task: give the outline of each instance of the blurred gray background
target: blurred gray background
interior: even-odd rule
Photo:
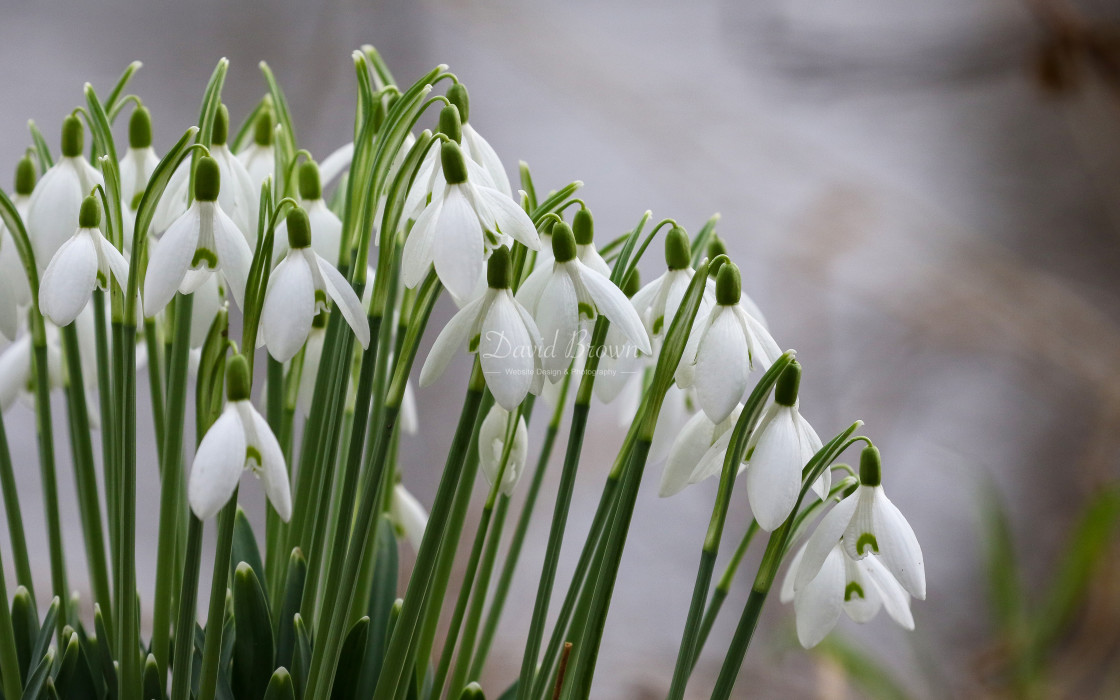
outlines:
[[[0,162],[13,166],[28,142],[25,120],[34,118],[54,145],[61,117],[80,102],[85,80],[106,92],[129,60],[145,63],[131,87],[152,111],[158,145],[164,149],[196,119],[201,92],[218,57],[232,60],[223,98],[238,122],[265,91],[256,62],[267,59],[288,94],[300,143],[320,158],[350,138],[355,94],[350,50],[374,43],[403,83],[445,62],[472,90],[471,120],[514,173],[519,158],[531,164],[539,190],[579,179],[603,240],[629,229],[647,208],[695,230],[714,212],[723,214],[718,230],[744,271],[744,287],[764,309],[779,345],[796,348],[805,369],[801,408],[823,437],[861,417],[885,456],[885,487],[915,528],[926,554],[930,599],[914,603],[917,631],[904,634],[882,615],[865,628],[843,621],[836,631],[879,657],[918,697],[976,696],[983,687],[982,660],[992,644],[980,560],[977,504],[989,479],[1012,514],[1026,571],[1042,585],[1060,554],[1078,506],[1097,485],[1117,477],[1120,380],[1120,92],[1116,59],[1087,61],[1076,40],[1117,19],[1115,4],[1006,0],[945,0],[935,3],[850,0],[539,2],[128,3],[102,0],[80,4],[6,2],[0,32]],[[657,465],[644,484],[599,664],[596,698],[662,698],[668,684],[715,490],[712,481],[664,501],[656,497]],[[835,668],[807,657],[796,648],[791,609],[773,596],[742,675],[741,697],[846,696]],[[451,373],[418,397],[425,435],[404,441],[405,483],[429,504],[458,411],[454,398],[464,382]],[[509,606],[492,659],[486,685],[495,694],[516,674],[547,530],[544,516],[532,532]],[[592,421],[560,578],[567,577],[621,435],[613,407],[599,407]],[[46,561],[31,412],[21,405],[6,416],[32,545]],[[689,696],[707,697],[749,586],[758,552],[748,562],[694,676]],[[141,591],[151,595],[157,483],[150,440],[141,453]],[[80,528],[74,515],[67,540],[72,585],[84,589]],[[726,542],[736,541],[750,515],[741,490]],[[72,473],[60,447],[64,508],[76,513]],[[550,513],[559,455],[541,501],[541,513]],[[246,488],[242,499],[259,515],[260,489]],[[441,321],[453,311],[446,299],[436,312]],[[45,565],[37,587],[50,590]]]

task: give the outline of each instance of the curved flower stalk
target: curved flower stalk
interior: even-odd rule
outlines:
[[[540,370],[541,336],[532,317],[511,292],[512,268],[508,249],[503,246],[495,251],[488,262],[487,276],[488,288],[484,294],[462,308],[439,334],[421,370],[419,382],[421,387],[427,386],[440,376],[456,353],[463,348],[478,353],[486,382],[498,404],[508,411],[514,411],[530,391],[539,392],[542,378]]]
[[[90,195],[82,202],[77,230],[57,251],[43,274],[39,290],[39,308],[44,316],[60,327],[72,322],[87,305],[96,289],[109,290],[111,276],[122,288],[127,285],[128,264],[121,253],[99,231],[101,214],[96,195]]]
[[[540,249],[540,241],[534,226],[526,213],[507,196],[493,188],[471,182],[468,178],[469,171],[458,145],[446,140],[441,146],[442,169],[447,183],[441,191],[437,192],[416,221],[404,245],[402,261],[402,280],[411,289],[419,284],[433,263],[440,280],[451,293],[461,299],[467,299],[475,289],[485,268],[486,253],[498,245],[502,234],[508,235],[532,250]]]
[[[291,518],[292,503],[286,466],[282,450],[272,430],[250,401],[250,379],[248,365],[243,356],[237,354],[230,361],[227,373],[227,403],[221,415],[204,435],[195,457],[188,485],[188,498],[192,510],[201,521],[217,514],[233,495],[243,471],[247,469],[260,479],[268,499],[282,520],[286,522]]]
[[[218,201],[222,182],[218,162],[207,155],[198,159],[195,173],[194,202],[166,231],[152,252],[146,273],[143,298],[147,315],[154,316],[170,302],[176,291],[186,294],[194,293],[216,272],[240,308],[242,303],[252,255],[246,240]]]
[[[336,268],[311,248],[312,230],[307,212],[297,206],[288,213],[286,220],[290,250],[270,277],[261,317],[261,340],[274,358],[282,362],[291,359],[306,342],[316,314],[326,310],[328,299],[333,300],[346,321],[350,325],[363,348],[368,347],[370,340],[369,327],[362,304],[353,289]]]
[[[512,195],[509,179],[501,162],[494,149],[473,127],[469,122],[470,110],[469,93],[463,83],[456,83],[448,90],[447,99],[457,108],[462,124],[462,145],[467,157],[482,167],[492,180],[496,189],[508,196]]]
[[[528,430],[524,415],[518,415],[518,420],[504,473],[501,473],[502,459],[506,444],[508,421],[512,413],[496,403],[490,410],[480,427],[478,440],[479,462],[482,472],[488,483],[492,486],[501,474],[500,492],[507,496],[511,496],[521,477],[526,462],[528,450]]]
[[[553,227],[553,264],[534,271],[524,282],[516,295],[537,321],[547,350],[542,354],[541,363],[551,382],[559,381],[575,356],[582,341],[580,326],[581,319],[593,319],[600,313],[621,330],[624,337],[635,345],[640,352],[649,354],[651,350],[649,339],[637,313],[625,294],[606,277],[594,271],[578,259],[574,234],[565,222],[556,222]]]
[[[250,181],[258,192],[266,179],[275,173],[275,148],[273,143],[275,120],[270,101],[258,114],[253,125],[253,142],[238,153],[237,157],[246,170]]]
[[[30,287],[24,268],[14,241],[4,222],[0,219],[0,335],[10,340],[15,340],[19,324],[19,310],[28,306],[31,300]],[[33,191],[35,183],[35,171],[31,159],[25,155],[19,162],[16,169],[14,205],[20,217],[26,219],[30,196]]]
[[[390,501],[389,516],[399,537],[405,537],[415,551],[419,551],[428,520],[428,511],[420,503],[400,482],[394,485]]]
[[[84,139],[84,127],[78,117],[71,115],[63,120],[61,158],[42,177],[35,186],[28,205],[27,220],[28,232],[35,250],[35,258],[41,270],[53,257],[58,248],[71,237],[78,227],[79,213],[83,199],[93,191],[96,186],[105,184],[101,173],[91,166],[83,155]]]
[[[749,378],[756,361],[764,371],[781,355],[781,350],[765,328],[741,307],[741,285],[738,267],[728,261],[719,268],[716,285],[716,306],[710,311],[700,334],[692,333],[676,375],[677,382],[683,387],[695,387],[699,404],[713,422],[722,422],[743,398],[750,387]]]
[[[338,216],[332,212],[322,196],[322,188],[318,165],[312,161],[306,161],[300,165],[298,177],[299,190],[301,205],[306,212],[309,220],[311,232],[311,247],[315,254],[335,265],[338,261],[341,247],[342,223]],[[274,235],[274,245],[273,262],[281,260],[288,250],[287,220],[277,225]]]

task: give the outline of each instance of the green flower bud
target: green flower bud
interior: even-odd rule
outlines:
[[[666,237],[665,244],[665,258],[668,269],[673,270],[688,269],[691,265],[691,252],[689,238],[685,230],[679,226],[673,226]]]
[[[575,215],[571,226],[578,245],[590,245],[593,241],[594,229],[593,218],[589,210],[580,208]]]
[[[873,445],[868,445],[862,450],[860,458],[860,481],[862,485],[870,487],[881,486],[881,456],[878,448]]]
[[[315,162],[310,160],[301,163],[298,174],[299,190],[300,197],[305,201],[317,200],[322,198],[322,190],[319,169]]]
[[[452,141],[444,141],[441,147],[441,160],[446,182],[449,184],[459,184],[467,181],[467,170],[464,157],[458,144]]]
[[[129,122],[129,146],[134,149],[144,149],[150,147],[152,143],[152,129],[150,113],[148,109],[142,106],[138,106],[132,113]]]
[[[229,115],[227,107],[223,104],[220,104],[215,115],[211,133],[211,145],[216,146],[225,145],[228,139],[229,123]]]
[[[569,262],[578,256],[574,234],[570,226],[566,223],[562,221],[558,221],[553,225],[552,232],[552,241],[554,257],[555,261],[559,263]]]
[[[232,402],[250,399],[251,381],[247,362],[243,355],[237,354],[232,357],[227,364],[226,379],[227,399]]]
[[[721,266],[716,279],[716,300],[719,305],[728,306],[737,304],[741,297],[741,282],[739,268],[733,263],[729,262]]]
[[[309,220],[307,213],[302,207],[295,207],[288,213],[286,218],[288,233],[289,246],[292,250],[307,248],[311,245],[311,232]]]
[[[198,161],[195,169],[194,192],[194,198],[199,201],[217,201],[220,188],[220,171],[216,160],[209,156],[201,156]]]
[[[443,107],[439,116],[439,120],[438,131],[457,143],[461,143],[462,139],[461,119],[458,109],[452,103]]]
[[[84,128],[80,119],[76,116],[70,115],[63,120],[62,126],[61,149],[63,157],[76,157],[81,155],[84,147]]]
[[[487,274],[488,286],[493,289],[507,289],[511,287],[512,267],[509,249],[503,245],[494,251],[488,261]]]
[[[469,121],[469,95],[465,86],[461,83],[455,83],[448,91],[446,96],[451,104],[457,107],[462,123],[465,124]]]
[[[254,124],[254,142],[259,145],[267,147],[272,145],[275,121],[273,111],[271,106],[266,106],[259,112]]]
[[[98,199],[96,195],[91,194],[83,200],[80,208],[79,219],[79,228],[96,228],[100,225],[101,215]]]
[[[635,267],[627,277],[622,287],[622,291],[626,294],[627,297],[633,297],[641,288],[640,274],[638,268]]]
[[[458,700],[485,700],[485,696],[481,687],[477,682],[473,682],[464,688]]]
[[[774,399],[777,404],[784,406],[793,406],[797,402],[801,372],[801,365],[795,360],[790,363],[783,371],[776,382],[774,395]]]
[[[33,191],[36,179],[35,167],[30,157],[25,155],[17,164],[15,179],[15,191],[17,195],[30,195]]]

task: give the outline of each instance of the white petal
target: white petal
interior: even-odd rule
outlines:
[[[805,555],[799,568],[795,588],[801,589],[817,574],[829,553],[840,539],[849,523],[859,500],[853,494],[836,505],[820,520],[816,529],[806,542]]]
[[[353,157],[354,147],[353,141],[337,149],[320,162],[319,167],[321,183],[324,187],[349,167]]]
[[[261,480],[268,499],[282,520],[288,523],[292,513],[292,501],[287,470],[283,452],[275,436],[267,422],[248,401],[238,402],[244,405],[242,421],[247,413],[253,422],[255,433],[253,446],[259,451],[262,461],[259,470],[254,471]]]
[[[740,305],[735,305],[734,309],[750,340],[752,361],[758,363],[762,371],[767,369],[781,356],[782,351],[766,328],[743,309]]]
[[[31,196],[26,221],[29,235],[34,248],[36,263],[40,270],[44,269],[61,245],[67,241],[78,228],[79,211],[84,195],[77,170],[65,157],[48,170],[36,185]]]
[[[308,215],[312,237],[312,249],[318,254],[333,264],[338,264],[341,248],[342,222],[329,208],[324,200],[320,199],[303,203]]]
[[[900,511],[886,496],[881,486],[877,488],[872,507],[873,526],[879,543],[879,552],[881,561],[906,591],[919,600],[924,600],[926,595],[926,586],[924,570],[924,561],[920,546],[912,529]]]
[[[28,333],[17,339],[0,354],[0,411],[7,411],[14,403],[20,394],[27,386],[31,371],[31,339]]]
[[[415,435],[419,429],[419,422],[414,391],[412,387],[412,383],[409,379],[405,384],[398,422],[400,428],[403,433],[411,435]]]
[[[81,230],[60,247],[43,274],[39,292],[39,307],[42,314],[59,326],[66,326],[74,320],[89,301],[97,284],[97,253],[94,241],[87,231]]]
[[[467,349],[468,341],[481,313],[489,299],[488,294],[469,303],[453,316],[437,337],[421,370],[419,381],[421,387],[427,386],[441,375],[457,352]]]
[[[764,426],[760,425],[761,433],[749,462],[747,473],[747,485],[749,500],[755,517],[761,528],[769,532],[774,530],[786,520],[793,508],[800,490],[802,469],[800,443],[791,407],[779,407],[771,420]]]
[[[629,298],[606,277],[579,263],[578,259],[572,262],[579,271],[579,278],[594,301],[598,312],[605,316],[611,323],[619,326],[620,330],[645,354],[651,354],[650,341],[641,320]]]
[[[298,251],[294,251],[283,260],[270,277],[261,315],[260,330],[261,336],[271,355],[280,362],[291,360],[304,344],[310,332],[315,313],[315,291],[311,272],[306,257]]]
[[[550,381],[557,383],[575,356],[575,345],[579,339],[579,312],[576,288],[571,278],[560,264],[546,281],[535,310],[534,317],[542,337],[541,363]]]
[[[235,407],[228,405],[203,437],[196,454],[188,484],[188,496],[192,510],[200,520],[205,520],[216,514],[229,500],[239,481],[246,459],[246,446],[244,429]]]
[[[100,254],[104,257],[111,271],[112,275],[117,281],[122,290],[126,289],[129,272],[129,268],[128,263],[120,251],[102,236],[99,231],[95,234]]]
[[[479,356],[485,379],[497,403],[507,411],[513,411],[525,398],[533,381],[534,358],[537,348],[533,335],[527,327],[508,289],[497,292],[483,320],[479,346]]]
[[[700,341],[697,351],[693,381],[697,392],[697,397],[702,408],[714,422],[722,421],[742,399],[747,389],[750,369],[743,333],[733,314],[724,306],[714,311],[711,324]]]
[[[805,585],[797,590],[794,601],[798,639],[804,648],[816,646],[832,630],[839,618],[843,603],[844,575],[843,554],[839,548],[833,547],[828,554],[817,575]]]
[[[478,439],[479,463],[484,476],[492,486],[501,468],[501,460],[505,447],[505,439],[510,412],[496,404],[488,413],[481,426]],[[514,440],[502,478],[501,490],[506,496],[511,495],[519,480],[527,457],[527,427],[523,417],[519,417],[518,424],[514,432]]]
[[[201,347],[205,342],[214,319],[221,307],[221,300],[216,277],[210,275],[206,281],[194,292],[192,305],[191,346],[195,348]]]
[[[609,279],[611,272],[610,267],[598,252],[594,244],[577,245],[577,256],[582,263],[592,270]],[[633,299],[631,299],[632,304],[633,306]]]
[[[307,417],[310,413],[325,337],[325,329],[313,327],[306,342],[299,383],[297,403],[303,416]]]
[[[869,557],[859,561],[854,561],[845,557],[845,572],[846,576],[843,607],[848,616],[854,621],[861,624],[868,622],[877,614],[882,605],[882,600],[878,587],[866,577],[864,568],[865,562],[874,557]]]
[[[698,412],[688,421],[678,435],[671,449],[662,473],[658,495],[663,498],[676,494],[689,484],[692,475],[700,461],[711,447],[716,426],[707,417],[703,412]]]
[[[507,195],[497,190],[486,187],[476,187],[475,192],[488,206],[495,222],[498,231],[511,237],[531,250],[541,250],[541,242],[535,226],[525,211]]]
[[[550,260],[547,265],[537,267],[521,284],[516,294],[516,298],[531,314],[535,314],[543,291],[554,271],[555,263]]]
[[[492,147],[470,124],[462,124],[462,136],[463,144],[470,158],[482,166],[493,181],[496,189],[508,197],[512,194],[509,180],[501,161]]]
[[[436,243],[434,253],[435,266],[441,282],[451,293],[464,298],[468,297],[485,270],[484,234],[477,215],[462,192],[459,186],[453,185],[448,187],[436,228]]]
[[[883,605],[892,619],[906,630],[913,630],[915,625],[910,606],[910,597],[882,563],[879,557],[871,556],[861,561],[864,567],[863,571],[878,589],[882,599]]]
[[[796,578],[796,573],[799,567],[805,551],[805,545],[802,545],[791,560],[781,586],[779,596],[781,602],[787,604],[795,599],[795,591],[794,582]]]
[[[402,280],[406,287],[414,288],[423,280],[434,260],[436,237],[436,229],[439,225],[444,200],[440,197],[424,210],[420,215],[406,238],[402,254]]]
[[[394,486],[390,506],[390,517],[396,526],[407,538],[414,550],[419,550],[422,542],[428,519],[428,514],[426,510],[412,494],[406,490],[404,486],[398,483]]]
[[[368,348],[370,341],[370,330],[364,307],[350,283],[325,259],[313,253],[315,257],[328,295],[334,300],[336,306],[352,329],[363,349]]]
[[[153,246],[146,272],[143,297],[145,311],[149,316],[153,316],[164,308],[171,301],[182,282],[190,265],[197,247],[199,238],[201,213],[197,206],[193,206],[174,221],[157,244]]]
[[[730,446],[731,433],[729,430],[713,441],[711,445],[698,462],[688,480],[691,485],[712,477],[717,477],[721,475],[727,452]],[[703,415],[710,424],[710,421],[702,411],[696,415]],[[739,470],[742,471],[742,465]]]
[[[220,206],[214,206],[214,237],[221,273],[236,304],[241,308],[244,301],[245,287],[247,283],[253,255],[252,251],[236,225]]]

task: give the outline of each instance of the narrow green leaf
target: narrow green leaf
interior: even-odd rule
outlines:
[[[56,596],[52,601],[48,609],[43,622],[31,651],[31,659],[32,665],[37,664],[40,659],[42,659],[47,652],[54,634],[55,629],[61,603]]]
[[[271,678],[265,693],[264,700],[295,700],[295,691],[293,682],[291,676],[286,668],[281,667],[274,672]]]
[[[284,590],[277,618],[279,622],[278,626],[276,662],[278,666],[294,669],[293,663],[298,641],[294,618],[300,607],[306,578],[307,568],[306,561],[300,549],[295,547],[290,556]]]
[[[112,640],[107,631],[100,606],[95,605],[94,619],[97,643],[98,659],[90,661],[99,666],[102,677],[107,688],[109,698],[116,698],[119,686],[117,672],[112,653]]]
[[[994,485],[989,483],[982,490],[983,496],[980,504],[984,533],[984,561],[987,577],[989,605],[998,627],[1008,640],[1015,638],[1020,634],[1025,612],[1022,583],[1015,553],[1015,544],[1007,512]]]
[[[297,698],[305,698],[306,689],[310,667],[312,646],[309,634],[301,616],[298,612],[293,615],[294,627],[296,642],[292,667],[292,675],[296,689]]]
[[[38,700],[45,684],[49,678],[50,671],[54,661],[55,653],[51,648],[42,659],[35,669],[30,675],[25,685],[23,694],[22,696],[23,700]]]
[[[252,528],[243,509],[238,506],[235,518],[232,563],[236,565],[244,562],[251,567],[258,581],[265,580],[264,566]]]
[[[237,700],[259,700],[263,697],[275,668],[273,632],[267,601],[258,577],[251,565],[243,562],[236,567],[233,586],[235,633],[231,672],[231,685]]]
[[[697,266],[706,255],[708,242],[715,230],[716,225],[721,216],[717,213],[707,220],[692,240],[691,245],[691,258],[693,267]]]
[[[360,678],[360,672],[365,655],[369,633],[370,617],[361,617],[351,628],[342,646],[335,674],[331,695],[331,700],[357,700],[366,696],[358,696],[358,685]]]
[[[17,654],[22,680],[26,680],[34,664],[38,661],[38,657],[33,657],[33,650],[40,631],[38,620],[28,591],[20,585],[16,590],[12,603],[11,616],[16,645]]]
[[[358,685],[358,697],[371,697],[381,670],[388,638],[389,621],[397,595],[397,587],[399,571],[399,550],[392,523],[387,515],[382,515],[378,523],[376,535],[378,541],[375,546],[376,556],[373,581],[368,609],[370,620],[368,642]]]
[[[287,142],[291,153],[296,153],[296,140],[289,107],[285,96],[269,66],[263,61],[258,65],[268,85],[273,103],[277,121],[282,127],[282,136]]]
[[[106,109],[110,114],[115,114],[118,110],[119,106],[123,100],[124,91],[133,76],[142,66],[141,61],[133,61],[125,69],[112,90],[109,94],[104,104]]]
[[[29,120],[28,124],[36,154],[39,166],[39,176],[41,177],[53,164],[53,158],[48,145],[37,125],[33,120]]]
[[[834,635],[825,639],[814,651],[818,654],[831,660],[837,665],[859,686],[865,691],[866,696],[882,700],[907,700],[910,696],[897,680],[871,657],[853,644],[838,639]]]
[[[159,667],[154,656],[148,653],[145,663],[142,676],[142,694],[143,700],[164,700],[164,691],[161,686],[160,679]]]

